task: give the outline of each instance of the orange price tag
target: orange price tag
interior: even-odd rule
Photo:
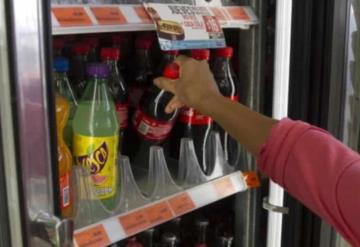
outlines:
[[[168,201],[173,211],[176,215],[177,216],[181,215],[194,209],[195,209],[195,205],[193,201],[187,192],[184,192],[174,197],[169,199]]]
[[[156,204],[146,208],[147,209],[144,209],[145,212],[149,221],[152,225],[161,223],[166,221],[172,218],[174,216],[173,215],[167,203],[166,202],[162,202],[157,204]]]
[[[236,6],[233,6],[229,7],[225,7],[228,13],[232,18],[234,20],[241,20],[246,21],[250,20],[250,18],[244,9],[244,8]]]
[[[253,171],[249,171],[251,172],[245,172],[244,171],[243,176],[245,179],[247,186],[251,188],[255,188],[260,187],[261,183],[257,173]]]
[[[79,233],[74,233],[74,238],[76,242],[79,247],[91,247],[106,246],[110,244],[112,244],[111,243],[103,225],[97,225],[97,226],[87,229]]]
[[[217,192],[217,194],[221,197],[225,197],[230,195],[234,193],[235,193],[235,189],[230,177],[224,177],[226,178],[222,178],[219,180],[214,182],[215,188]]]
[[[52,10],[56,18],[61,26],[88,26],[92,25],[92,23],[88,15],[83,7],[53,7]]]
[[[143,21],[141,22],[148,24],[153,23],[153,22],[151,18],[143,6],[135,6],[134,9],[139,18]]]
[[[131,235],[139,232],[149,227],[150,223],[148,219],[145,214],[144,210],[139,210],[134,212],[133,212],[124,216],[119,216],[119,220],[127,235]]]
[[[124,16],[118,7],[91,7],[91,10],[100,25],[111,25],[122,24],[126,24],[127,22]]]

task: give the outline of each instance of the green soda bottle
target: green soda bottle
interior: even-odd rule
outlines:
[[[69,70],[69,62],[67,58],[59,57],[54,59],[54,68],[53,79],[56,86],[57,92],[62,96],[67,99],[70,105],[70,109],[68,121],[64,129],[64,140],[71,151],[72,149],[72,140],[73,138],[72,123],[77,105],[77,100],[74,92],[68,78],[67,74]]]
[[[73,129],[74,133],[73,142],[73,153],[77,165],[81,165],[87,168],[91,175],[91,186],[96,198],[102,201],[107,208],[112,209],[116,206],[115,201],[117,186],[118,173],[117,168],[117,157],[119,137],[119,126],[114,103],[108,88],[107,78],[109,73],[108,65],[96,63],[92,63],[87,66],[87,73],[89,78],[83,95],[78,104],[73,123]]]

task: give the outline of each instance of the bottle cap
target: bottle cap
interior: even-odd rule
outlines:
[[[231,47],[223,47],[225,48],[220,48],[215,51],[215,55],[216,57],[220,57],[231,58],[233,55],[233,48]]]
[[[111,48],[105,47],[107,48],[102,48],[101,51],[101,57],[102,59],[119,60],[120,54],[120,50],[117,48]]]
[[[77,43],[75,43],[72,49],[75,54],[80,55],[86,55],[88,54],[90,50],[90,46],[88,44],[81,42]]]
[[[180,69],[179,65],[175,63],[170,63],[172,64],[167,65],[164,70],[163,72],[163,76],[170,79],[178,79],[180,75]]]
[[[89,65],[88,63],[86,70],[88,75],[90,76],[103,77],[107,77],[109,73],[109,69],[107,65],[106,64],[98,63],[90,63]]]
[[[53,48],[55,49],[59,49],[59,50],[64,48],[65,43],[65,39],[61,37],[56,37],[55,39],[54,37],[53,44]]]
[[[163,51],[165,54],[177,56],[179,53],[179,51],[177,50],[169,50],[167,51]]]
[[[69,69],[69,60],[67,58],[61,57],[59,57],[54,59],[54,70],[58,72],[67,72]]]
[[[83,39],[83,42],[87,44],[92,48],[94,48],[98,47],[99,43],[99,38],[97,37],[87,37]]]
[[[210,55],[210,51],[207,49],[193,49],[195,50],[191,50],[191,54],[192,58],[196,59],[197,60],[209,60]]]

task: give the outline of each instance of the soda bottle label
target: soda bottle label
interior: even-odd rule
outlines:
[[[228,97],[230,98],[230,100],[238,102],[239,100],[239,96],[237,95],[232,96]]]
[[[134,128],[138,134],[139,134],[145,139],[152,141],[162,141],[167,138],[174,124],[174,121],[169,122],[156,120],[146,115],[140,110],[138,109],[135,114],[133,118],[133,124]]]
[[[116,110],[118,118],[120,128],[122,129],[126,129],[128,126],[128,112],[129,104],[127,103],[117,103],[116,106]]]
[[[187,107],[183,107],[180,111],[179,116],[179,118],[178,118],[181,123],[193,125],[207,125],[212,123],[213,121],[213,119],[211,117],[207,116],[204,115],[192,108]]]
[[[70,206],[71,201],[70,200],[70,177],[69,173],[64,174],[66,175],[60,176],[59,182],[60,186],[60,191],[61,209],[68,207],[69,206]]]
[[[91,177],[91,184],[94,194],[97,199],[106,199],[114,196],[116,191],[116,185],[117,177],[116,164],[117,156],[118,135],[103,137],[94,137],[75,134],[74,137],[74,156],[77,165],[81,165],[85,167],[89,170]]]

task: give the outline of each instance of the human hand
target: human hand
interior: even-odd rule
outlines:
[[[183,107],[184,105],[198,109],[199,109],[202,102],[207,98],[219,93],[216,83],[210,70],[208,62],[204,60],[200,61],[181,55],[174,61],[180,66],[180,76],[178,80],[173,80],[163,77],[156,78],[154,81],[155,85],[164,90],[173,93],[174,96],[165,109],[165,113],[170,113],[179,108]]]

